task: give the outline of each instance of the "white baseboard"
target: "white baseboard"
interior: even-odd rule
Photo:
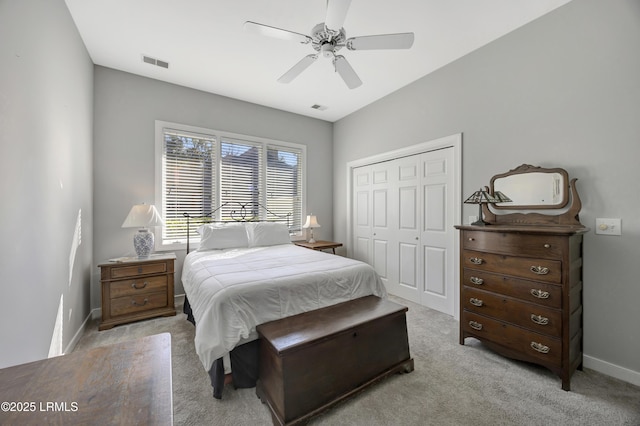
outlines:
[[[69,343],[64,350],[63,355],[72,352],[75,348],[80,339],[86,330],[88,322],[94,319],[92,315],[95,310],[90,312],[81,325]]]
[[[632,384],[640,387],[640,373],[599,359],[591,356],[583,355],[583,366],[615,378]]]

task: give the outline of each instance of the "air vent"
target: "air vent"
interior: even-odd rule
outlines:
[[[313,109],[314,109],[318,110],[323,111],[327,109],[327,106],[319,105],[320,104],[315,104],[310,107]]]
[[[155,65],[163,68],[168,69],[169,65],[169,63],[155,58],[144,55],[142,57],[143,62],[153,65]]]

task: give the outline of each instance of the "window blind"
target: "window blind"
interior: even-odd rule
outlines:
[[[256,207],[261,204],[262,172],[262,146],[251,142],[227,139],[222,139],[221,144],[221,204],[230,203],[223,208],[221,220],[233,220],[233,210],[236,210],[237,218],[239,203],[252,207]],[[256,211],[245,211],[248,218],[259,218],[260,212]]]
[[[301,157],[302,153],[301,149],[272,145],[268,145],[267,150],[266,179],[266,206],[269,212],[266,220],[278,220],[278,216],[284,216],[291,213],[290,231],[301,231],[302,203],[302,176]]]
[[[163,230],[163,243],[173,243],[186,241],[186,220],[182,214],[186,212],[195,217],[207,214],[215,208],[216,188],[215,182],[217,159],[216,138],[208,137],[165,129],[164,133],[163,190],[164,196],[163,211],[165,223]]]

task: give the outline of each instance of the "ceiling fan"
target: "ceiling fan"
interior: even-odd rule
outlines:
[[[336,53],[345,46],[348,50],[409,49],[414,43],[414,33],[404,33],[363,36],[347,38],[343,25],[351,0],[327,0],[327,9],[325,21],[314,26],[310,36],[250,21],[245,22],[244,29],[258,34],[298,42],[304,44],[311,44],[317,53],[307,55],[278,79],[279,83],[289,83],[317,60],[319,54],[332,60],[335,70],[341,77],[350,89],[358,88],[362,82],[345,57]]]

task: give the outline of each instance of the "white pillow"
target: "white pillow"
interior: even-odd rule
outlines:
[[[268,246],[282,244],[289,244],[291,241],[288,228],[285,224],[273,222],[258,222],[254,223],[247,223],[246,227],[249,241],[249,247]]]
[[[232,223],[228,224],[209,224],[203,225],[196,230],[201,236],[201,242],[198,251],[216,249],[239,248],[244,248],[248,247],[248,240],[247,231],[243,223]]]

